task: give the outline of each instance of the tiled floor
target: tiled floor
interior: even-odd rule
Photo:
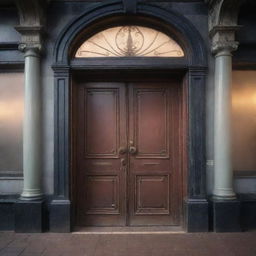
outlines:
[[[98,233],[94,234],[86,233],[88,234],[55,234],[51,233],[37,234],[16,234],[12,232],[2,232],[0,235],[0,256],[81,256],[172,256],[256,256],[256,232],[240,233],[217,233],[199,233],[193,234],[181,233],[165,234],[150,232],[145,234],[134,233],[102,234]]]

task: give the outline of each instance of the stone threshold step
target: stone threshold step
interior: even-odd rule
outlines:
[[[73,233],[74,234],[170,234],[185,233],[185,231],[179,226],[152,226],[148,227],[145,226],[141,227],[76,227]]]

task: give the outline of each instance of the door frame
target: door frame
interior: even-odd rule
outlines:
[[[155,72],[161,72],[166,74],[174,72],[183,73],[184,83],[186,89],[184,94],[187,99],[187,138],[186,142],[187,158],[187,171],[184,175],[187,179],[184,196],[184,228],[188,231],[208,231],[208,202],[206,192],[206,186],[205,113],[205,94],[207,67],[207,52],[202,37],[194,26],[184,17],[178,13],[145,3],[137,3],[137,14],[130,17],[139,24],[153,26],[169,33],[183,46],[186,58],[177,59],[153,58],[124,58],[121,62],[112,58],[97,60],[71,60],[72,52],[86,35],[86,29],[100,29],[103,20],[105,24],[113,24],[113,16],[116,22],[126,23],[130,14],[125,14],[121,0],[108,3],[101,3],[97,7],[90,9],[69,24],[60,35],[55,47],[53,71],[54,71],[54,102],[55,106],[54,117],[55,126],[54,131],[54,195],[50,207],[50,230],[56,232],[69,232],[72,228],[71,175],[72,164],[71,157],[71,128],[72,118],[71,111],[72,75],[79,70],[93,75],[98,72],[117,70],[122,70],[126,72],[128,77],[130,72],[137,73],[144,70]]]
[[[71,128],[71,172],[70,176],[71,180],[70,191],[70,198],[73,205],[71,218],[75,228],[76,224],[77,194],[78,190],[76,182],[77,182],[77,151],[76,153],[77,145],[77,130],[75,126],[77,123],[76,117],[78,109],[76,100],[78,96],[77,92],[79,84],[84,84],[92,82],[112,82],[114,83],[123,82],[124,84],[146,82],[144,83],[156,82],[154,83],[160,82],[170,83],[171,86],[172,81],[180,86],[179,93],[179,97],[181,101],[179,105],[179,130],[178,134],[179,138],[179,142],[178,149],[181,155],[178,160],[179,164],[175,176],[178,176],[178,183],[183,187],[179,191],[177,200],[179,201],[178,208],[179,216],[173,216],[174,219],[180,219],[180,227],[184,226],[184,215],[182,200],[187,194],[186,186],[187,182],[187,159],[188,161],[186,143],[188,135],[187,134],[187,119],[188,121],[187,112],[187,87],[184,81],[184,72],[167,72],[164,70],[141,70],[139,73],[135,70],[127,72],[127,70],[121,70],[119,69],[117,74],[115,68],[106,72],[101,70],[94,71],[93,74],[91,72],[78,70],[72,73],[71,84],[72,82],[71,91],[71,125],[70,130]],[[129,195],[128,186],[125,193],[126,197]],[[130,213],[126,212],[127,216],[125,221]]]

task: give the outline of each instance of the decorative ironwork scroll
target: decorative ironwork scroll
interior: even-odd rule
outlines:
[[[184,53],[182,49],[173,39],[161,32],[150,28],[138,26],[120,26],[116,27],[110,28],[96,34],[84,42],[77,51],[75,56],[76,58],[99,57],[131,57],[135,56],[148,57],[183,57]]]

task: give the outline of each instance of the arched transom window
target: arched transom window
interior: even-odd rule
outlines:
[[[183,57],[184,53],[181,47],[171,38],[167,35],[161,32],[151,28],[139,26],[120,26],[116,27],[113,27],[100,32],[94,35],[88,39],[80,46],[75,55],[76,58],[104,57],[136,57],[134,56],[143,57]]]

